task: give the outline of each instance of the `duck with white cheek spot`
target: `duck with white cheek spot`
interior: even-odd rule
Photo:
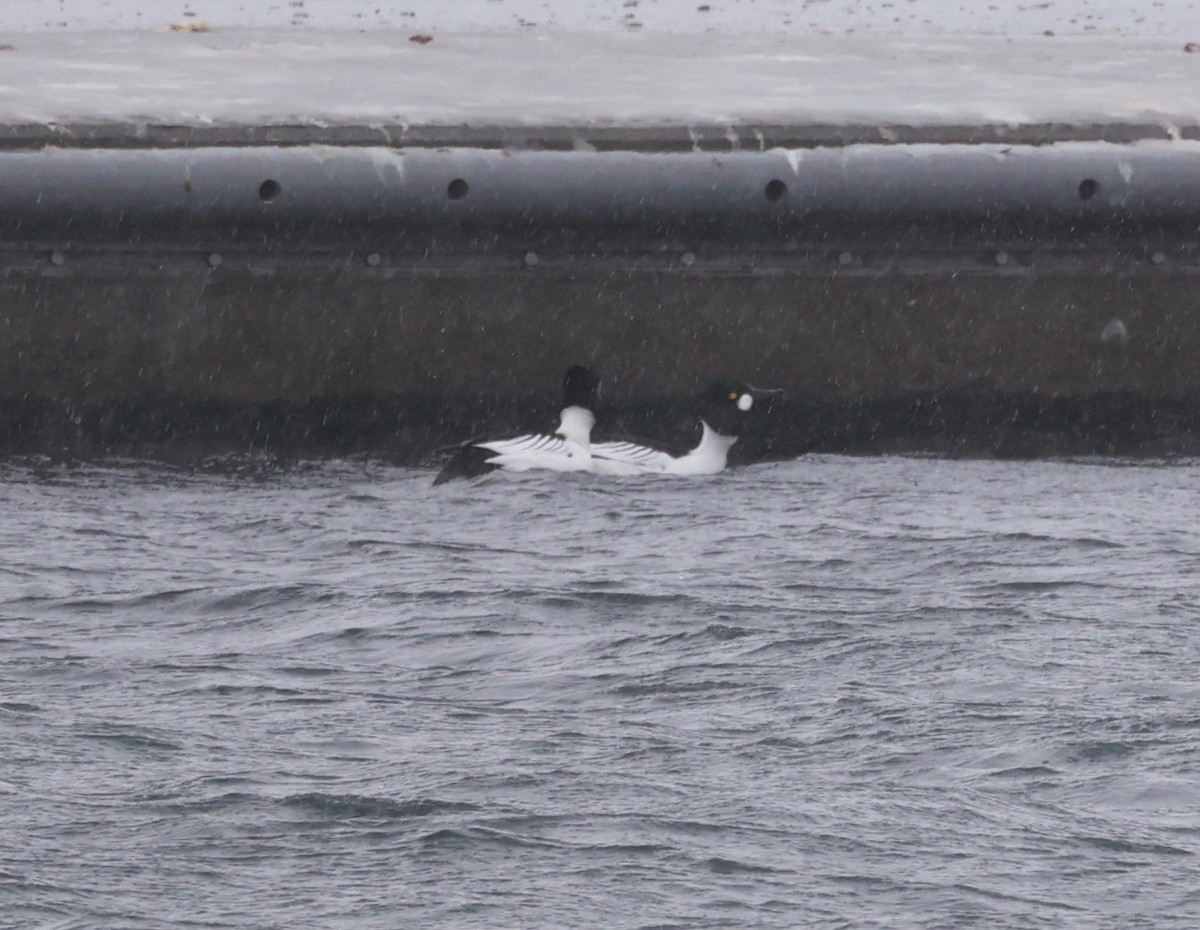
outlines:
[[[729,451],[740,437],[757,405],[768,403],[782,395],[782,390],[757,389],[741,381],[717,381],[698,398],[698,420],[701,430],[700,442],[689,451],[679,456],[649,446],[626,442],[593,443],[591,447],[592,471],[602,475],[660,474],[682,476],[697,476],[717,474],[727,467]]]

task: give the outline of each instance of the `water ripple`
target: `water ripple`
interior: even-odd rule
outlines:
[[[399,926],[830,927],[1193,927],[1200,837],[1194,814],[1194,739],[1200,729],[1195,581],[1200,543],[1191,518],[1200,463],[986,462],[817,456],[697,481],[601,481],[584,475],[504,477],[433,491],[427,472],[326,462],[275,474],[188,474],[133,464],[110,468],[4,465],[0,484],[0,895],[15,926],[140,928],[316,926],[378,930]]]

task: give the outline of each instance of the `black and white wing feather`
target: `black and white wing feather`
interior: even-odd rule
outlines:
[[[570,456],[571,449],[567,441],[558,435],[528,434],[508,439],[483,442],[475,444],[480,448],[502,456]]]
[[[617,474],[632,474],[642,472],[664,472],[674,459],[668,453],[641,445],[628,442],[605,442],[592,445],[592,454],[596,471]]]

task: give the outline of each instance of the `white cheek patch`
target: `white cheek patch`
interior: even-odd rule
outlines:
[[[737,401],[737,405],[738,409],[744,412],[749,411],[753,404],[753,399],[749,393],[740,395]]]

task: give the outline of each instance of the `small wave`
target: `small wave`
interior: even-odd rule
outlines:
[[[418,637],[414,637],[412,641],[418,641],[425,644],[446,641],[454,641],[462,639],[496,639],[508,637],[518,638],[521,634],[480,627],[456,630],[441,630],[423,634]]]
[[[1045,765],[1036,765],[1032,766],[1020,766],[997,770],[989,773],[990,777],[999,778],[1022,778],[1040,776],[1057,776],[1063,773],[1059,770]]]
[[[180,800],[174,797],[168,799],[167,809],[176,813],[211,813],[255,803],[263,802],[265,799],[260,796],[245,792],[227,792],[216,796],[197,800]]]
[[[464,829],[455,829],[447,828],[434,831],[420,838],[422,844],[428,846],[448,846],[452,848],[460,848],[482,844],[497,845],[506,848],[526,848],[557,849],[564,848],[564,844],[550,840],[522,835],[489,827],[474,826]]]
[[[73,527],[71,532],[77,535],[90,536],[95,536],[107,539],[136,540],[145,540],[149,537],[142,533],[120,532],[108,527],[84,526]]]
[[[277,700],[280,704],[297,705],[324,705],[336,703],[340,698],[298,689],[266,685],[214,684],[196,690],[205,693],[225,697],[241,697],[250,700],[261,698]]]
[[[1102,538],[1085,536],[1073,537],[1069,536],[1065,537],[1029,532],[1018,531],[1016,532],[1005,532],[996,534],[994,538],[1005,541],[1026,542],[1043,542],[1061,545],[1078,546],[1082,548],[1105,549],[1122,549],[1127,548],[1127,543]]]
[[[752,741],[747,745],[773,750],[785,750],[789,751],[806,750],[812,745],[812,740],[806,738],[787,736],[770,735]],[[807,722],[814,719],[810,717],[796,718],[793,723]]]
[[[771,874],[781,871],[774,868],[746,863],[722,857],[712,857],[704,861],[705,866],[714,873],[726,875],[733,874]]]
[[[440,586],[432,584],[421,587],[413,587],[407,590],[394,590],[380,592],[376,597],[383,603],[401,603],[406,605],[414,601],[429,602],[448,601],[452,602],[472,600],[492,593],[469,588],[456,588],[444,584]]]
[[[369,639],[377,635],[379,631],[369,628],[353,626],[341,630],[318,634],[318,638],[327,638],[335,640],[356,641]]]
[[[637,682],[615,686],[611,693],[622,696],[643,696],[677,694],[701,694],[725,692],[753,687],[755,683],[747,681],[726,681],[707,679],[698,681],[670,682],[666,681],[652,682]]]
[[[347,819],[397,820],[453,812],[473,811],[478,809],[472,804],[431,799],[405,800],[349,794],[331,794],[312,792],[287,797],[278,802],[285,806],[309,812],[325,818]]]
[[[577,848],[581,853],[590,854],[630,856],[655,855],[675,852],[675,847],[666,844],[652,843],[617,843],[580,844]],[[607,871],[607,867],[596,870],[598,874]]]
[[[337,670],[331,668],[319,666],[305,666],[293,665],[277,667],[275,671],[281,674],[290,675],[302,678],[324,678],[338,674]]]
[[[877,595],[885,596],[897,594],[899,589],[888,586],[878,586],[846,585],[794,582],[781,585],[782,590],[801,592]]]
[[[23,702],[0,702],[0,712],[4,712],[16,714],[34,714],[42,712],[42,707],[36,704]]]
[[[78,734],[82,738],[109,742],[122,748],[138,750],[147,749],[161,750],[175,752],[181,751],[183,747],[178,743],[130,728],[117,725],[110,725],[96,730],[84,731]]]
[[[392,554],[398,547],[395,540],[388,540],[368,538],[366,539],[354,539],[350,540],[346,543],[346,547],[352,551],[362,549],[370,549],[375,551],[378,555]]]
[[[1080,589],[1112,590],[1113,584],[1084,581],[1076,579],[1064,579],[1062,580],[1040,581],[1035,580],[998,582],[980,586],[979,591],[990,592],[1038,593]]]
[[[565,606],[596,603],[624,607],[684,605],[694,603],[694,598],[690,595],[678,593],[657,593],[633,591],[603,586],[590,587],[591,582],[574,586],[566,595],[542,595],[540,599],[543,603]]]
[[[232,591],[203,587],[170,589],[134,595],[118,594],[65,599],[34,597],[22,598],[12,603],[31,603],[72,611],[90,613],[117,610],[123,612],[151,609],[191,607],[199,614],[210,616],[215,613],[230,613],[243,614],[249,610],[273,608],[293,602],[320,604],[334,599],[337,595],[320,584],[285,584],[247,588]]]
[[[195,673],[207,673],[211,672],[222,673],[232,672],[236,669],[233,665],[217,662],[179,663],[175,662],[154,662],[145,666],[150,670],[158,672],[194,674]]]
[[[251,587],[236,591],[216,595],[205,605],[210,609],[218,611],[237,611],[265,607],[275,607],[289,602],[298,601],[310,604],[326,603],[335,599],[337,595],[322,585],[314,583],[291,583],[286,584]]]
[[[728,828],[717,821],[703,820],[685,820],[654,818],[650,821],[661,829],[686,836],[708,836],[724,832]]]
[[[233,696],[257,696],[261,695],[287,697],[302,696],[307,693],[299,689],[257,684],[251,685],[221,683],[219,684],[207,685],[195,690],[224,697]]]
[[[1087,845],[1107,851],[1147,855],[1165,855],[1183,857],[1193,856],[1193,851],[1165,844],[1142,842],[1108,837],[1092,836],[1079,836],[1079,840]]]
[[[845,639],[846,633],[829,633],[806,636],[796,636],[773,639],[743,653],[744,658],[750,659],[791,657],[798,653],[805,654]]]
[[[1089,762],[1097,762],[1124,758],[1134,753],[1135,747],[1125,742],[1109,741],[1096,741],[1076,744],[1069,755],[1074,759]]]
[[[522,551],[507,547],[490,545],[478,542],[459,542],[444,540],[399,539],[389,542],[397,548],[436,552],[447,552],[473,555],[481,553],[523,555]]]
[[[997,891],[960,883],[951,886],[955,889],[991,900],[1016,902],[1054,910],[1081,911],[1085,909],[1067,903],[1005,893]]]
[[[731,641],[758,634],[760,631],[731,624],[717,622],[709,624],[702,628],[678,631],[655,636],[645,635],[625,636],[619,637],[603,644],[606,650],[657,649],[677,643],[687,643],[697,641],[707,642],[711,641],[722,642]]]
[[[703,634],[717,641],[730,641],[753,635],[758,631],[741,627],[719,623],[712,623],[705,627]]]

